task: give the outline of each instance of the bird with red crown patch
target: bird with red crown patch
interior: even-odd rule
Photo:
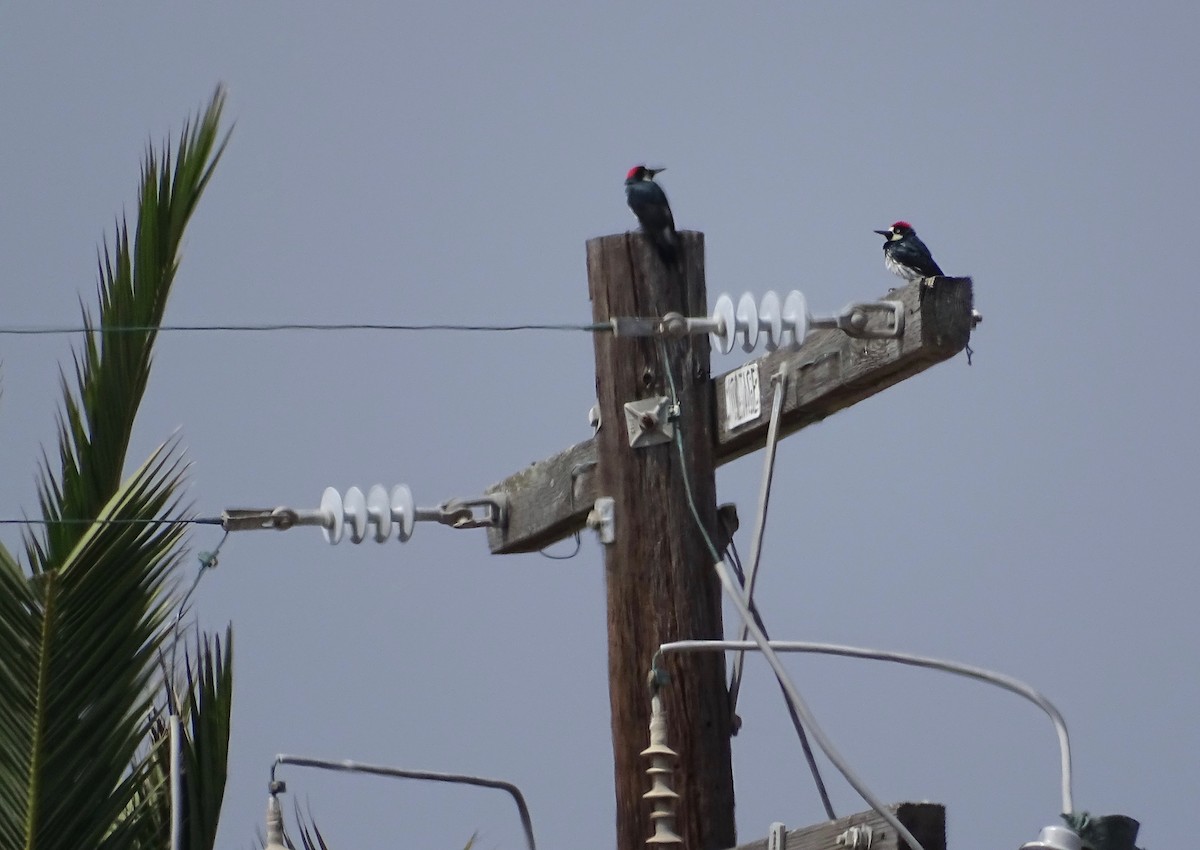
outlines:
[[[933,287],[933,278],[945,276],[943,272],[924,243],[917,235],[913,227],[907,222],[902,220],[894,222],[888,229],[873,231],[885,238],[883,248],[885,267],[890,271],[906,281],[922,281],[919,291],[919,303],[923,303],[926,291]],[[973,350],[968,343],[965,349],[969,366],[972,360]]]
[[[886,238],[883,247],[885,266],[888,270],[907,281],[919,280],[943,275],[941,268],[937,264],[928,248],[917,235],[913,227],[907,221],[897,221],[886,230],[873,231]]]

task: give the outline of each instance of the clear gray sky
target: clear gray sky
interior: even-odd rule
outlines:
[[[142,150],[177,131],[221,80],[229,86],[233,140],[191,228],[168,322],[587,322],[584,240],[634,226],[620,186],[629,165],[658,163],[680,227],[706,231],[709,293],[802,289],[817,312],[880,295],[891,285],[873,229],[910,219],[948,273],[974,276],[982,324],[973,368],[960,357],[785,441],[780,453],[759,598],[776,637],[840,641],[955,657],[1029,679],[1061,706],[1074,736],[1079,807],[1139,818],[1147,847],[1186,846],[1200,778],[1196,515],[1196,213],[1200,9],[1190,2],[455,4],[217,2],[190,7],[143,2],[100,6],[51,3],[8,8],[0,26],[5,152],[0,162],[5,279],[2,323],[70,323],[94,296],[96,246],[132,199]],[[590,536],[575,560],[489,556],[482,532],[420,526],[411,543],[330,547],[311,529],[233,536],[194,600],[204,626],[235,625],[237,682],[232,760],[220,845],[246,848],[261,821],[270,759],[279,751],[510,778],[527,793],[543,847],[611,847],[613,831],[601,550]],[[179,429],[194,465],[190,495],[201,515],[232,506],[316,507],[323,487],[408,482],[422,505],[475,494],[525,464],[585,438],[594,390],[591,340],[584,334],[312,334],[163,336],[132,459]],[[790,667],[828,731],[883,799],[945,802],[951,847],[1014,848],[1057,819],[1057,757],[1049,723],[1011,695],[936,674],[847,660],[792,659]],[[518,820],[503,794],[288,770],[281,774],[339,847],[460,847],[477,828],[482,849],[520,847]],[[734,748],[740,839],[762,837],[773,819],[800,826],[823,817],[777,691],[760,659],[751,659]],[[36,454],[52,440],[58,364],[70,358],[66,338],[0,337],[0,515],[33,508]],[[738,502],[749,527],[762,459],[756,454],[719,473],[720,499]],[[844,783],[827,773],[839,814],[866,808]],[[219,533],[199,528],[190,542],[211,549]]]

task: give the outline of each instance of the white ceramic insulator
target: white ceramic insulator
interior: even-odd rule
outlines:
[[[717,300],[711,318],[714,322],[718,323],[719,329],[710,334],[710,340],[713,348],[723,354],[731,353],[735,341],[736,321],[734,305],[731,296],[726,293],[722,293]]]
[[[367,496],[367,506],[368,522],[375,526],[374,540],[379,543],[386,542],[390,536],[392,525],[391,505],[388,491],[383,485],[375,484],[369,490]]]
[[[745,352],[752,352],[757,346],[760,325],[757,304],[752,294],[747,292],[742,295],[739,301],[736,312],[736,333],[742,337],[742,347]]]
[[[649,846],[682,844],[682,839],[675,831],[675,805],[680,796],[671,788],[672,763],[678,756],[667,744],[667,729],[666,714],[657,695],[652,698],[650,729],[650,745],[640,754],[650,759],[651,765],[647,771],[652,781],[652,788],[642,796],[652,804],[650,817],[654,826],[654,833],[646,842]]]
[[[415,524],[415,503],[411,490],[405,485],[401,484],[393,487],[390,494],[391,513],[392,519],[398,526],[398,538],[400,542],[406,542],[411,538]]]
[[[799,348],[808,334],[811,318],[804,295],[796,290],[792,290],[785,298],[781,312],[782,326],[780,345],[793,349]]]
[[[323,492],[319,510],[322,517],[322,530],[327,542],[334,546],[342,540],[344,528],[344,517],[343,502],[340,492],[332,487],[327,487]]]
[[[780,346],[782,338],[782,307],[779,296],[775,291],[770,290],[762,298],[759,305],[759,328],[766,333],[765,349],[769,351],[774,351]]]
[[[345,523],[349,526],[351,543],[360,544],[365,538],[367,527],[367,507],[365,495],[360,488],[353,486],[347,490],[343,500]]]

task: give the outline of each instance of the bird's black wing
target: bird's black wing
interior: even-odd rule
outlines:
[[[661,187],[651,181],[645,181],[627,188],[627,202],[644,228],[649,231],[675,230],[673,216],[665,194]]]
[[[897,259],[905,265],[913,269],[925,277],[943,276],[944,274],[927,247],[916,235],[911,235],[896,253]]]

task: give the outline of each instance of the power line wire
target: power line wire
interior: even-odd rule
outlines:
[[[0,519],[0,525],[40,525],[44,526],[57,525],[162,525],[170,524],[193,525],[223,525],[224,519],[220,517],[168,517],[155,519],[145,518],[63,518],[51,520],[43,519],[16,519],[12,518]]]
[[[357,331],[417,332],[425,331],[458,332],[513,332],[530,331],[607,332],[613,330],[610,322],[582,324],[558,323],[483,324],[429,323],[392,324],[388,323],[296,323],[203,324],[139,325],[99,327],[38,325],[20,326],[0,326],[0,335],[34,336],[96,333],[102,334],[162,332],[269,332],[302,331],[334,332]]]
[[[693,517],[713,558],[713,565],[722,586],[759,649],[774,672],[787,701],[799,717],[803,728],[809,733],[830,761],[862,799],[884,819],[913,850],[924,850],[923,846],[912,833],[865,784],[823,731],[770,644],[769,638],[757,623],[730,568],[721,557],[702,521],[691,490],[681,432],[677,421],[674,440],[681,462],[683,483],[686,490],[687,501]],[[667,363],[666,345],[659,339],[659,349],[668,378],[673,406],[678,404],[673,375]]]
[[[830,820],[836,817],[827,789],[808,739],[803,718],[803,707],[795,704],[792,698],[796,688],[776,669],[776,677],[796,733],[823,806]],[[691,514],[705,541],[719,572],[725,568],[725,564],[703,523],[695,503],[687,470],[688,466],[683,444],[680,423],[676,421],[674,442],[680,462],[683,486]],[[678,409],[678,398],[676,386],[669,362],[665,343],[660,337],[658,346],[663,368],[667,375],[673,411]],[[765,640],[766,631],[746,585],[747,576],[741,571],[740,557],[738,563],[741,585],[746,592],[746,608],[758,622]],[[761,541],[761,526],[756,532],[754,561],[751,566],[752,572],[757,565],[758,545]],[[736,692],[730,691],[730,705],[731,719],[736,716]],[[765,522],[766,510],[764,501],[758,520],[760,524]],[[770,477],[763,483],[768,494],[770,487]],[[782,382],[778,396],[782,396]],[[730,548],[734,542],[730,534]]]
[[[682,439],[682,429],[677,418],[675,422],[675,435],[674,442],[680,462],[682,481],[686,499],[690,512],[701,535],[708,551],[714,561],[722,560],[718,550],[700,515],[694,499],[688,471],[688,465]],[[679,404],[677,391],[667,352],[665,340],[658,338],[658,348],[662,364],[668,380],[672,410],[677,410]]]
[[[1017,694],[1042,709],[1052,721],[1059,744],[1062,809],[1067,814],[1074,814],[1072,783],[1071,751],[1067,726],[1061,713],[1050,700],[1026,683],[1011,676],[984,668],[943,659],[896,651],[803,641],[769,641],[770,648],[777,651],[813,653],[883,661],[938,670],[985,682]],[[731,650],[761,650],[760,645],[747,641],[720,641],[682,640],[661,645],[659,652]]]
[[[757,645],[788,695],[789,701],[801,717],[803,724],[826,756],[863,800],[882,817],[913,850],[924,850],[923,846],[911,832],[883,802],[870,790],[837,749],[818,724],[815,717],[792,682],[765,633],[758,627],[727,565],[719,559],[713,564],[719,579],[728,597],[735,607]]]

